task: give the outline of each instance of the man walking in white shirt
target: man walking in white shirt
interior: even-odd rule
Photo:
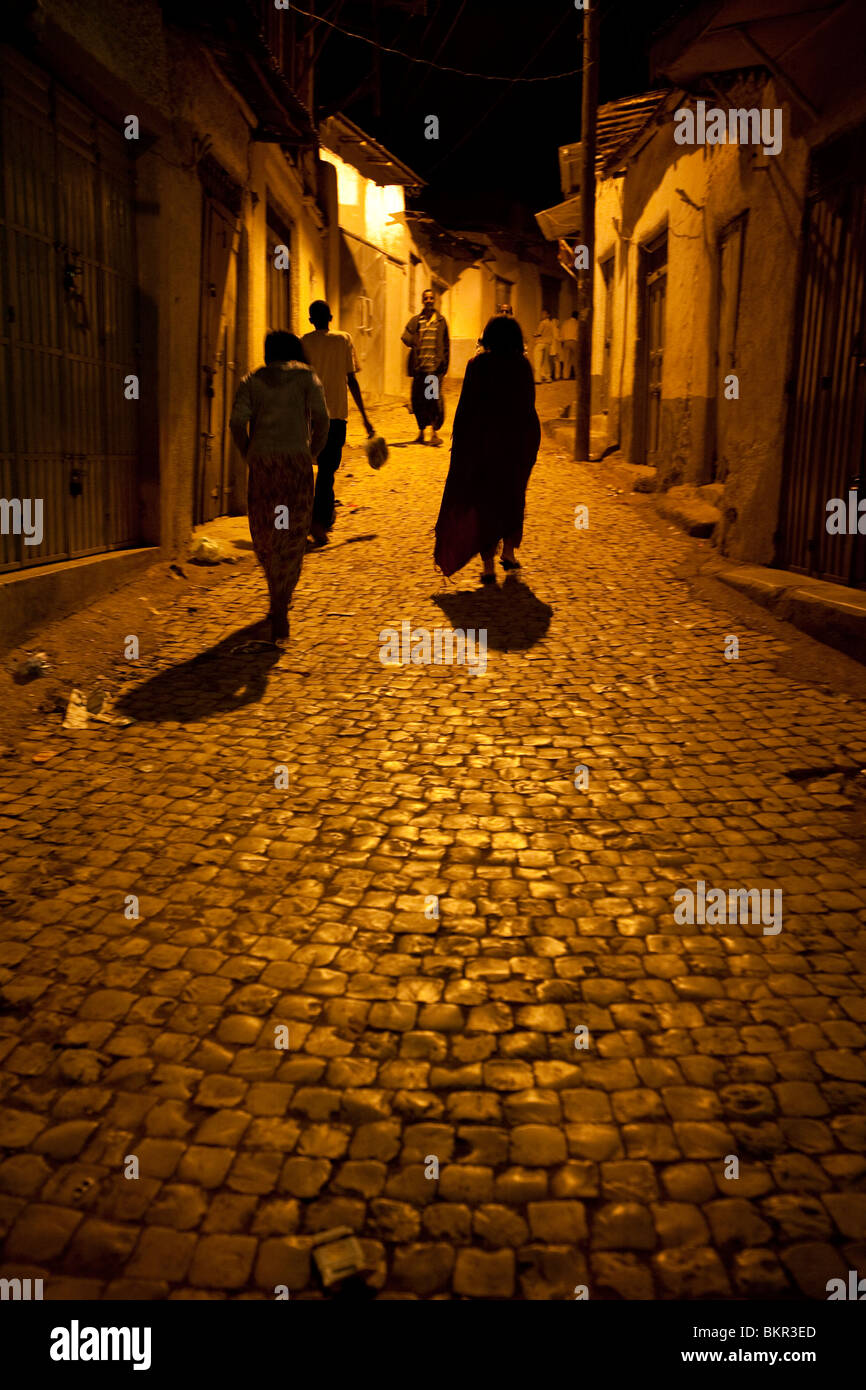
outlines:
[[[328,304],[321,299],[310,304],[309,317],[315,329],[303,336],[302,342],[309,362],[322,384],[330,420],[328,439],[317,460],[317,473],[313,507],[311,533],[317,546],[326,544],[335,519],[334,477],[339,467],[346,436],[349,393],[357,406],[369,437],[375,433],[366,413],[356,375],[359,367],[351,337],[348,333],[329,330],[332,314]]]
[[[547,310],[543,309],[538,327],[534,335],[536,342],[534,355],[535,359],[535,378],[537,383],[550,382],[550,349],[553,337],[553,323]]]

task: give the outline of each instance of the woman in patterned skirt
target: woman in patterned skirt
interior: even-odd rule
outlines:
[[[328,440],[329,420],[322,387],[306,360],[303,347],[298,337],[286,332],[270,332],[265,339],[265,366],[246,376],[239,385],[232,411],[230,426],[235,443],[249,464],[248,515],[253,548],[266,576],[270,600],[269,615],[272,641],[281,645],[289,636],[288,609],[302,567],[311,520],[314,488],[313,462]]]

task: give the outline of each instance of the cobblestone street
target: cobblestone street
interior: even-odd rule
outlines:
[[[119,708],[136,722],[54,734],[63,755],[35,762],[46,738],[27,733],[2,763],[0,1227],[5,1235],[0,1277],[44,1277],[46,1299],[274,1298],[322,1298],[307,1237],[340,1226],[360,1236],[370,1286],[382,1298],[571,1299],[583,1284],[590,1299],[822,1298],[828,1279],[866,1271],[866,776],[864,704],[797,674],[766,617],[735,617],[679,574],[697,543],[649,518],[604,482],[604,465],[577,466],[546,438],[529,490],[522,575],[481,590],[477,561],[446,585],[432,568],[432,536],[449,450],[404,444],[415,432],[404,406],[371,411],[393,448],[380,473],[367,469],[355,412],[336,492],[342,503],[330,545],[308,555],[294,603],[288,652],[242,647],[267,608],[262,574],[242,564],[188,610],[182,585],[156,647],[144,644]],[[760,924],[678,925],[673,894],[697,885],[783,891],[782,931],[765,935]],[[381,630],[487,629],[487,666],[382,664]],[[589,529],[575,528],[575,507],[588,506]],[[539,388],[540,401],[558,401],[563,388]]]

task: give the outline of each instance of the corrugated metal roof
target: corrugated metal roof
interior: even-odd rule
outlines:
[[[488,248],[480,242],[470,240],[467,236],[446,229],[432,217],[425,213],[407,210],[404,214],[393,214],[394,221],[403,220],[420,249],[429,255],[442,256],[461,261],[472,262],[482,259]]]
[[[658,109],[670,94],[670,89],[660,90],[622,98],[598,107],[595,168],[597,177],[603,175],[614,156],[637,137],[650,122]],[[580,141],[559,148],[560,162],[564,191],[578,187],[577,167],[580,159]]]
[[[672,95],[671,89],[658,90],[620,99],[601,106],[598,111],[595,171],[597,179],[608,175],[615,169],[617,160],[651,123],[659,109]],[[580,199],[579,194],[581,145],[577,143],[559,147],[559,154],[563,193],[567,195],[562,203],[536,213],[536,220],[545,238],[551,241],[580,234]]]
[[[597,174],[614,154],[640,134],[670,93],[669,89],[654,91],[637,96],[624,98],[599,107],[596,158]]]

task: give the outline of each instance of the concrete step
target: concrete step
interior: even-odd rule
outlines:
[[[634,464],[614,455],[601,460],[599,466],[611,480],[619,484],[623,490],[640,493],[654,493],[657,488],[657,469],[651,466]]]
[[[715,571],[716,578],[772,611],[775,616],[789,622],[816,639],[834,647],[856,660],[866,663],[866,592],[768,567],[745,565],[728,565]]]
[[[673,487],[658,496],[656,505],[660,515],[678,525],[690,535],[697,537],[711,537],[722,518],[720,510],[705,499],[702,493],[703,489],[686,484]]]

